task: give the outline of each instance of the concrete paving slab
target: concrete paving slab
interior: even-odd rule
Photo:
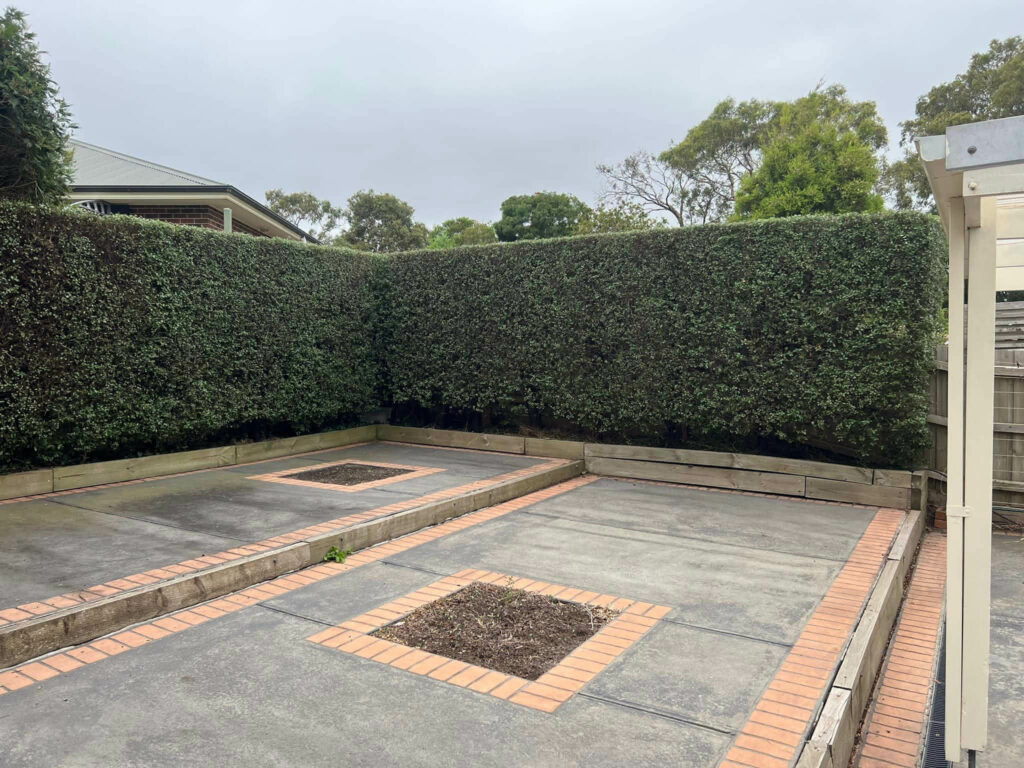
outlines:
[[[168,527],[70,507],[52,500],[40,500],[0,507],[0,608],[6,608],[22,603],[51,597],[205,553],[219,551],[238,545],[235,541],[222,537]]]
[[[789,648],[759,641],[700,630],[663,621],[645,637],[644,641],[616,660],[588,686],[588,693],[628,702],[726,730],[737,731],[744,725],[764,690],[771,681]]]
[[[730,736],[642,711],[578,696],[550,715],[308,643],[304,639],[318,628],[310,622],[256,606],[2,697],[1,707],[5,766],[175,766],[179,765],[326,766],[350,765],[447,767],[528,765],[545,766],[715,765],[728,745]]]
[[[83,508],[138,520],[170,525],[232,538],[237,541],[251,542],[351,513],[364,511],[418,495],[375,488],[353,493],[261,481],[221,472],[174,477],[165,481],[103,489],[61,498],[67,503]]]
[[[465,567],[486,569],[673,606],[672,617],[695,625],[781,642],[792,642],[840,568],[835,562],[804,559],[756,550],[744,550],[705,543],[674,540],[649,534],[595,532],[563,521],[552,521],[538,529],[535,520],[505,519],[476,536],[455,536],[392,558],[397,562],[435,570],[455,571]]]
[[[452,574],[464,568],[483,568],[675,606],[672,618],[696,625],[783,643],[792,643],[842,566],[840,561],[619,527],[611,523],[584,523],[578,519],[596,509],[615,508],[616,494],[607,503],[588,491],[617,486],[616,480],[600,480],[575,491],[506,516],[476,530],[447,537],[391,558],[394,562]],[[814,529],[821,514],[837,517],[856,510],[840,507],[801,506],[802,502],[766,498],[788,514],[802,514],[806,528]],[[870,520],[847,515],[848,546],[852,549]],[[674,509],[682,505],[659,491],[645,503]],[[771,530],[773,516],[750,515],[749,525]],[[731,495],[738,510],[750,497]],[[565,518],[575,508],[577,519]]]
[[[991,584],[992,614],[1012,618],[1024,618],[1024,537],[1001,534],[992,534],[992,579]]]
[[[1024,719],[1024,617],[1012,617],[993,615],[991,621],[991,644],[989,723],[989,739],[987,749],[979,755],[978,766],[999,766],[1024,765],[1024,733],[1020,727]]]
[[[978,753],[977,765],[987,768],[1024,765],[1024,731],[1020,728],[1024,718],[1024,541],[1021,537],[994,534],[992,541],[992,595],[989,730],[987,750]]]
[[[413,569],[377,562],[357,569],[338,579],[332,579],[309,585],[303,589],[264,601],[263,605],[332,626],[374,609],[396,598],[435,582],[443,576]]]
[[[509,471],[543,463],[544,459],[441,450],[432,448],[370,444],[220,470],[189,474],[135,485],[101,488],[75,495],[72,503],[86,508],[161,523],[170,523],[187,528],[249,541],[255,541],[346,514],[371,509],[451,487],[467,484]],[[444,468],[440,473],[355,492],[254,480],[252,476],[343,460],[373,461]]]
[[[851,551],[872,515],[861,510],[760,498],[747,510],[748,497],[600,479],[518,510],[515,503],[467,528],[451,522],[439,528],[440,537],[406,550],[389,544],[390,555],[311,584],[163,638],[0,696],[5,765],[109,766],[223,763],[262,765],[531,766],[718,765],[788,651],[842,566],[842,558],[809,555],[794,530],[827,526],[844,542],[828,550],[836,555]],[[673,610],[550,715],[306,641],[315,633],[469,567],[492,570],[670,606]],[[622,511],[630,505],[643,512],[641,531]],[[731,499],[733,508],[705,498],[700,493]],[[710,513],[726,531],[702,519]]]
[[[30,500],[0,505],[0,609],[35,601],[286,533],[354,513],[363,512],[545,463],[543,458],[384,444],[368,444],[249,465],[197,472],[131,484],[104,486],[41,500]],[[354,492],[282,484],[249,478],[254,475],[345,459],[440,467],[445,471],[407,481]]]
[[[750,496],[692,488],[607,479],[580,489],[571,496],[553,499],[541,509],[530,512],[581,522],[608,525],[632,531],[656,533],[760,549],[845,561],[874,514],[873,508],[845,507],[807,501],[786,502],[777,498]]]

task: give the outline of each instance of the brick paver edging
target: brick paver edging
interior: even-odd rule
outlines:
[[[298,468],[292,468],[275,472],[251,476],[246,479],[265,481],[345,492],[357,492],[385,485],[414,479],[446,471],[443,467],[429,467],[372,461],[346,459]],[[290,476],[301,473],[338,466],[341,465],[357,465],[409,470],[402,474],[371,481],[348,485],[318,481],[301,480]]]
[[[467,569],[421,588],[359,616],[317,633],[306,639],[316,644],[498,698],[548,713],[553,712],[645,634],[671,611],[670,607],[489,571]],[[559,600],[615,610],[621,612],[596,634],[581,644],[535,682],[372,636],[374,632],[423,606],[455,592],[474,582],[500,585],[550,596]]]
[[[390,504],[364,512],[347,515],[253,543],[210,554],[203,554],[178,563],[123,577],[77,591],[0,610],[0,627],[28,620],[61,609],[69,608],[105,597],[171,580],[181,575],[199,571],[248,556],[286,547],[312,536],[332,533],[365,522],[476,491],[493,485],[543,472],[570,463],[565,459],[550,459],[545,462],[485,479]],[[336,486],[310,482],[309,485],[330,489]],[[307,468],[293,468],[285,472],[303,471]],[[144,481],[128,481],[112,485],[122,485]],[[395,479],[410,479],[409,474]],[[254,479],[266,479],[266,475]]]
[[[843,652],[905,515],[901,510],[879,509],[850,556],[814,612],[722,762],[719,768],[788,768],[797,755],[818,711],[819,705],[829,686]]]
[[[325,563],[283,576],[217,599],[176,612],[144,624],[68,650],[64,650],[18,665],[0,673],[0,695],[26,687],[149,643],[269,599],[410,549],[562,494],[599,479],[595,476],[580,476],[561,483],[479,511],[473,512],[412,534],[364,549],[347,558],[345,563]]]
[[[938,646],[942,625],[946,562],[946,538],[940,534],[930,533],[924,539],[884,666],[872,698],[862,731],[862,740],[854,761],[855,768],[915,768],[924,744],[928,715],[928,704],[932,691]]]

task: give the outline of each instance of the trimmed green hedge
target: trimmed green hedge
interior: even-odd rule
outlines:
[[[927,383],[944,291],[945,241],[937,219],[915,213],[784,218],[780,219],[649,232],[593,236],[393,255],[388,262],[387,366],[394,400],[428,408],[459,409],[505,417],[539,413],[590,434],[639,437],[666,434],[753,436],[796,443],[823,439],[849,447],[863,461],[902,466],[914,465],[926,443]]]
[[[280,240],[231,235],[126,217],[104,217],[0,203],[0,469],[49,465],[183,449],[243,436],[302,432],[346,422],[377,403],[377,362],[372,330],[378,258],[351,251],[321,248]]]
[[[304,432],[352,422],[357,414],[388,400],[434,413],[482,414],[480,423],[553,422],[562,432],[656,444],[667,435],[807,443],[825,439],[850,448],[866,463],[912,466],[926,442],[927,380],[944,291],[945,243],[936,218],[911,213],[801,218],[396,254],[390,257],[182,227],[128,217],[104,217],[0,203],[0,470],[113,458],[223,443],[232,439]]]

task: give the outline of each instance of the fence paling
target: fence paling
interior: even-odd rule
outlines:
[[[994,373],[993,484],[995,495],[994,502],[999,505],[1024,507],[1024,349],[996,349]],[[944,344],[936,348],[936,364],[929,382],[930,405],[928,422],[931,444],[927,458],[929,468],[943,473],[947,472],[946,436],[948,375],[947,371],[948,349]]]

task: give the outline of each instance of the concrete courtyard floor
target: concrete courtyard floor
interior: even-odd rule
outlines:
[[[587,476],[356,554],[343,566],[325,564],[189,611],[49,657],[0,676],[0,763],[6,766],[337,765],[411,766],[732,765],[725,755],[757,753],[752,764],[774,768],[789,763],[741,732],[750,723],[769,735],[813,703],[809,681],[785,672],[795,644],[817,659],[807,621],[838,600],[830,590],[867,541],[881,547],[896,525],[875,526],[886,511]],[[637,627],[638,639],[586,680],[551,713],[533,707],[529,696],[504,699],[478,683],[460,685],[332,647],[343,623],[448,577],[497,572],[552,585],[624,598],[623,628]],[[76,508],[28,501],[58,527],[63,515],[90,520],[88,548],[100,547],[108,525],[116,537],[124,526],[149,526],[136,542],[163,535],[163,523],[186,521],[189,536],[242,539],[337,514],[344,505],[362,504],[355,494],[313,495],[305,488],[244,481],[251,470],[241,468],[166,481],[173,494],[139,484],[128,501],[102,491],[73,497]],[[414,492],[530,464],[528,458],[449,451],[377,445],[343,451],[348,456],[423,465],[442,452],[448,471],[421,478]],[[103,555],[62,563],[51,540],[31,561],[0,553],[4,585],[25,581],[19,600],[102,578]],[[177,557],[176,540],[140,553],[142,558]],[[407,491],[398,483],[375,491],[373,505]],[[284,459],[265,466],[300,466],[309,459]],[[69,553],[76,549],[77,533],[64,531]],[[793,728],[784,737],[798,743],[801,737]],[[734,752],[741,739],[753,752]],[[659,617],[648,605],[671,608]],[[131,567],[119,560],[109,574]],[[9,526],[0,541],[9,548]]]
[[[999,768],[1024,765],[1024,731],[1020,728],[1024,718],[1024,537],[995,534],[992,541],[992,579],[991,646],[988,739],[987,749],[978,753],[977,765],[986,768]]]
[[[0,623],[4,622],[3,610],[98,585],[101,596],[130,587],[117,579],[243,546],[344,516],[363,515],[397,504],[413,505],[414,500],[439,492],[451,492],[476,481],[499,480],[508,473],[545,465],[547,459],[514,455],[373,442],[249,464],[91,488],[0,504]],[[380,462],[442,470],[349,493],[326,486],[285,484],[254,478],[261,475],[341,460]]]

